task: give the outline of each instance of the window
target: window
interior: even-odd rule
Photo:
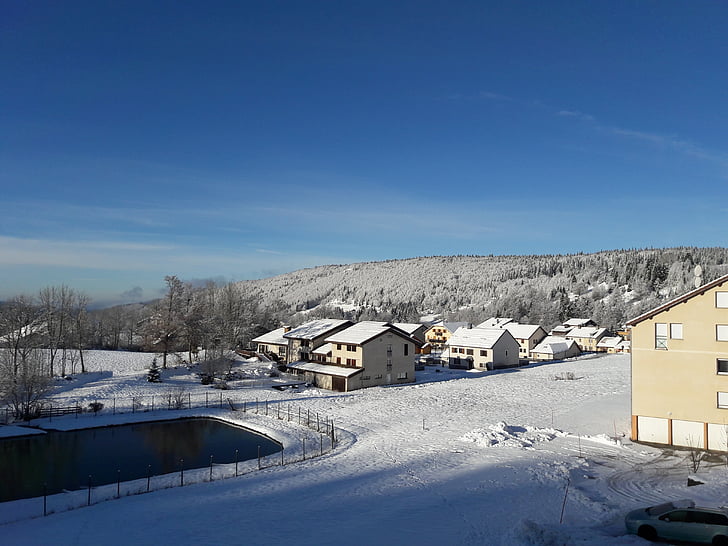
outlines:
[[[264,353],[268,350],[266,345],[259,345],[258,350],[259,352]]]
[[[683,325],[680,323],[670,323],[670,339],[683,339]]]
[[[728,308],[728,292],[716,292],[716,307],[719,308]]]
[[[397,374],[397,379],[406,379],[408,374],[406,373],[408,372],[401,372]]]
[[[354,359],[347,358],[346,361],[346,365],[349,366],[356,366],[357,361]]]
[[[281,355],[286,353],[286,348],[282,346],[280,346],[278,351]]]
[[[728,325],[716,325],[716,340],[719,341],[728,341]]]
[[[342,346],[341,344],[337,344],[337,350],[341,350]]]
[[[717,407],[719,408],[728,409],[728,392],[718,392],[717,395]]]
[[[309,340],[301,340],[301,347],[309,347]]]
[[[372,378],[369,376],[362,376],[362,380],[364,381],[369,380]]]
[[[382,377],[382,374],[377,374],[375,377],[375,379],[382,379],[383,375]]]
[[[474,353],[473,349],[467,349],[466,351],[467,355],[473,355]]]
[[[717,358],[717,373],[720,374],[724,374],[728,375],[728,359],[723,359],[719,358],[718,360]]]
[[[341,362],[341,357],[336,357],[336,364],[339,364],[340,366]]]
[[[347,351],[351,352],[355,352],[356,350],[356,346],[354,345],[347,345]]]
[[[488,355],[488,351],[486,350],[480,350],[480,356],[483,357],[487,357]]]
[[[404,356],[408,356],[409,346],[406,342],[404,345]]]
[[[667,342],[668,327],[666,323],[655,323],[655,349],[668,349]]]

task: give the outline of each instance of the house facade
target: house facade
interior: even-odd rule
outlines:
[[[728,274],[629,321],[631,333],[632,417],[632,440],[704,449],[728,451],[728,436],[726,432],[728,420]]]
[[[406,332],[389,323],[372,321],[362,321],[325,338],[325,343],[327,362],[297,362],[288,366],[289,370],[304,376],[306,380],[319,387],[344,392],[373,386],[409,383],[415,381],[415,355],[418,342]]]
[[[262,335],[252,340],[256,351],[257,352],[279,361],[286,362],[287,359],[289,340],[283,337],[290,329],[289,327],[283,327]]]
[[[433,349],[441,349],[445,348],[447,342],[456,330],[460,328],[472,328],[472,324],[467,322],[447,322],[441,321],[434,324],[425,331],[425,341],[431,345]]]
[[[473,368],[490,370],[517,366],[519,362],[519,344],[507,329],[500,328],[458,328],[445,344],[448,350],[448,363],[450,368],[469,369]]]
[[[519,358],[522,360],[529,360],[531,351],[547,336],[547,332],[539,325],[518,324],[514,322],[510,322],[501,327],[510,332],[519,345]]]
[[[566,339],[561,336],[555,336],[551,335],[544,338],[537,346],[533,348],[530,354],[530,359],[538,361],[548,361],[561,360],[577,356],[582,353],[575,341]]]
[[[593,326],[588,326],[586,327],[577,327],[570,330],[564,337],[571,340],[575,341],[582,352],[597,352],[597,347],[602,338],[606,336],[607,332],[606,328],[601,328]]]
[[[290,364],[299,361],[308,361],[313,360],[313,350],[324,344],[326,337],[347,328],[353,324],[351,321],[340,319],[321,319],[308,322],[283,334],[283,338],[288,341],[286,364]]]

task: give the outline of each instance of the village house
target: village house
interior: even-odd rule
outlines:
[[[561,336],[547,336],[535,347],[531,350],[530,359],[538,361],[548,361],[561,360],[577,356],[582,353],[575,341],[566,339]]]
[[[516,366],[519,364],[519,344],[507,329],[499,328],[469,328],[461,327],[452,334],[446,343],[448,351],[448,363],[450,368],[470,369],[474,368],[491,370]]]
[[[582,352],[596,352],[598,343],[607,333],[606,328],[601,328],[594,326],[589,326],[585,327],[577,327],[570,330],[564,337],[568,340],[572,340],[576,342]]]
[[[287,359],[289,340],[282,336],[290,330],[290,327],[285,326],[262,335],[252,340],[253,346],[256,352],[264,355],[268,358],[286,363]]]
[[[444,348],[448,340],[457,329],[462,328],[472,328],[472,324],[467,322],[450,322],[438,321],[425,331],[425,341],[430,344],[432,348],[440,350]]]
[[[328,336],[325,340],[327,362],[298,362],[288,365],[289,370],[302,376],[309,382],[321,388],[344,392],[373,386],[408,383],[415,381],[415,350],[417,343],[408,333],[387,322],[363,321]]]
[[[478,328],[501,328],[507,324],[514,322],[515,321],[511,318],[492,317],[477,325]]]
[[[611,354],[621,352],[620,349],[624,340],[619,336],[604,336],[599,342],[596,347],[597,352],[603,352]]]
[[[391,323],[396,327],[410,335],[416,342],[416,354],[421,354],[426,352],[422,349],[426,344],[425,333],[428,328],[426,325],[419,323]]]
[[[353,324],[350,320],[336,319],[318,319],[306,323],[283,334],[283,338],[288,341],[286,364],[298,361],[307,361],[312,360],[312,351],[324,344],[326,337],[351,326]]]
[[[728,417],[728,274],[653,309],[627,322],[631,330],[632,421],[632,440],[702,449],[728,451],[728,438],[726,432]]]
[[[513,322],[509,322],[501,327],[510,332],[519,345],[519,359],[528,361],[531,352],[547,335],[546,331],[539,325],[520,324]]]

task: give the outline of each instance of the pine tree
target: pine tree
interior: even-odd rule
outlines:
[[[161,382],[161,376],[159,368],[157,364],[156,356],[152,362],[151,366],[148,371],[147,378],[147,382]]]

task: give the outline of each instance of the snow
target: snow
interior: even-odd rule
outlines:
[[[340,393],[305,387],[298,394],[269,388],[282,378],[268,378],[269,365],[252,361],[240,362],[245,378],[231,382],[230,397],[293,404],[334,419],[341,441],[333,452],[285,466],[274,466],[235,477],[154,491],[110,500],[42,517],[42,498],[3,503],[0,509],[2,543],[71,545],[180,543],[185,544],[433,544],[543,545],[552,544],[644,544],[642,540],[626,534],[622,520],[628,511],[670,500],[693,498],[699,506],[721,504],[728,477],[724,455],[711,454],[698,473],[703,485],[687,489],[687,451],[649,447],[630,442],[629,355],[614,354],[491,372],[458,370],[429,366],[417,375],[417,383]],[[186,385],[195,396],[209,391],[186,366],[163,371],[164,383],[148,384],[143,377],[152,355],[95,351],[87,357],[95,373],[59,385],[58,403],[114,396],[147,396],[166,392],[171,386]],[[162,418],[204,414],[234,421],[268,434],[285,445],[285,454],[300,452],[301,438],[314,433],[292,422],[262,415],[204,408],[200,410],[53,418],[53,427],[75,427],[150,418]],[[49,497],[49,504],[54,506],[79,492]],[[552,377],[569,372],[580,379],[556,381]]]

